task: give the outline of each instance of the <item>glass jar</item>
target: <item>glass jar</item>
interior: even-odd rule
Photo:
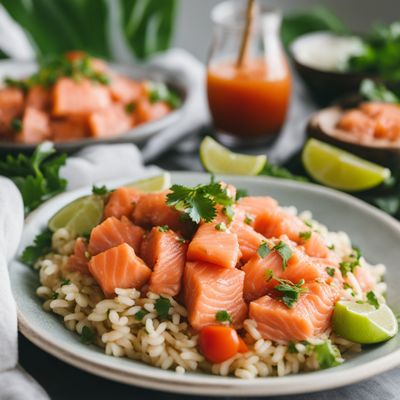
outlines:
[[[244,56],[242,64],[238,65],[238,58],[245,28],[246,16],[245,2],[227,1],[216,5],[211,14],[214,25],[214,33],[208,61],[207,82],[207,92],[209,106],[218,138],[226,144],[231,145],[247,145],[270,142],[275,138],[280,131],[284,123],[290,99],[291,87],[291,75],[285,53],[282,47],[280,36],[281,15],[258,4],[254,10],[253,23],[249,32],[247,51]]]

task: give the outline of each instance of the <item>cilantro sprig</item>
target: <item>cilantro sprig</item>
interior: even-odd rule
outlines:
[[[292,308],[295,304],[300,298],[301,294],[307,292],[309,289],[302,287],[305,282],[303,279],[296,284],[288,280],[284,280],[276,277],[274,278],[280,283],[274,289],[282,294],[281,300],[288,308]]]
[[[374,292],[373,291],[369,291],[366,296],[367,298],[367,302],[371,305],[378,309],[380,306],[379,302]]]
[[[52,233],[48,228],[46,230],[40,233],[36,236],[32,245],[26,247],[22,254],[20,258],[22,262],[29,266],[33,266],[39,258],[50,252],[52,245]]]
[[[353,247],[353,251],[352,252],[348,257],[348,259],[339,263],[340,270],[343,276],[346,277],[349,272],[353,273],[356,268],[360,266],[360,259],[362,255],[360,249],[356,247]]]
[[[158,316],[162,319],[166,319],[168,317],[170,306],[171,308],[171,303],[169,299],[161,296],[161,297],[156,300],[155,302],[155,306],[154,306]]]
[[[230,314],[225,310],[221,310],[217,311],[215,316],[216,320],[216,321],[221,322],[228,322],[230,325],[232,322],[232,318]]]
[[[339,365],[343,362],[341,358],[341,355],[339,350],[336,346],[332,344],[330,340],[326,340],[326,341],[320,344],[315,345],[314,348],[315,355],[320,367],[320,368],[324,369],[333,367]]]
[[[45,142],[38,146],[32,156],[28,156],[21,154],[17,156],[8,155],[4,160],[0,160],[0,174],[9,178],[14,182],[20,191],[23,199],[25,212],[26,214],[36,208],[43,202],[66,189],[67,181],[61,178],[59,174],[60,168],[65,164],[66,158],[66,154],[57,155],[53,146],[50,142]]]
[[[292,255],[292,251],[290,247],[283,241],[282,240],[277,244],[271,248],[269,246],[266,242],[262,242],[257,251],[258,255],[262,258],[263,258],[267,257],[270,253],[271,251],[275,251],[281,256],[282,260],[282,269],[285,270],[290,259]]]
[[[194,187],[189,187],[181,185],[172,185],[171,192],[167,196],[167,205],[181,212],[191,220],[196,223],[200,223],[200,221],[209,222],[213,221],[217,213],[216,206],[219,205],[223,206],[227,209],[233,205],[234,201],[229,195],[226,189],[222,187],[221,183],[211,179],[210,184],[201,184]]]

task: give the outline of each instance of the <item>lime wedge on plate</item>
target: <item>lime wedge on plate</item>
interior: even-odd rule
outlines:
[[[155,176],[147,178],[130,183],[123,185],[126,187],[135,188],[144,192],[153,192],[160,191],[168,189],[171,185],[171,175],[167,172],[165,172],[160,175]]]
[[[333,329],[335,333],[350,341],[362,344],[371,344],[385,341],[396,335],[398,331],[398,325],[397,320],[391,309],[385,304],[381,304],[378,309],[367,303],[359,303],[352,301],[340,301],[336,304],[333,316]]]
[[[302,157],[303,165],[312,178],[316,181],[323,184],[337,189],[351,191],[360,191],[372,188],[380,184],[390,177],[390,170],[365,160],[338,148],[314,139],[309,139],[303,150]]]
[[[257,175],[262,170],[266,163],[267,157],[264,155],[253,156],[249,155],[234,153],[223,146],[207,135],[203,140],[200,146],[200,158],[204,167],[208,172],[215,173],[243,175],[251,176],[252,175]]]
[[[100,196],[94,195],[90,195],[79,198],[65,206],[51,218],[48,224],[49,229],[53,232],[61,228],[65,228],[73,235],[81,235],[90,232],[94,227],[100,223],[103,214],[104,204],[104,199]]]

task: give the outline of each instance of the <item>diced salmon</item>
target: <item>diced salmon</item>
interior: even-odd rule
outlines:
[[[325,283],[312,282],[303,286],[309,291],[300,295],[300,298],[292,308],[288,308],[283,302],[276,298],[273,298],[267,295],[256,300],[250,303],[250,309],[249,314],[250,318],[256,321],[258,330],[264,339],[280,342],[297,341],[306,340],[310,338],[321,334],[329,328],[335,304],[339,297],[339,293],[338,289]]]
[[[278,204],[276,200],[268,196],[246,196],[248,197],[243,197],[239,199],[237,203],[238,207],[245,215],[249,219],[255,222],[259,216],[263,214],[265,210],[273,210],[277,208]]]
[[[50,122],[50,128],[53,138],[55,142],[62,142],[75,140],[79,140],[85,138],[89,136],[89,129],[87,119],[82,117],[70,117],[68,118],[64,118],[52,119]]]
[[[97,255],[93,256],[89,262],[89,271],[100,286],[106,297],[113,297],[115,293],[115,288],[134,288],[139,289],[147,282],[151,275],[151,271],[139,257],[135,253],[134,249],[126,243],[124,243],[116,247],[111,248]]]
[[[78,271],[82,273],[88,273],[88,261],[89,263],[88,254],[88,247],[86,241],[81,237],[76,240],[74,246],[74,251],[72,255],[68,257],[67,265],[68,269],[72,271]]]
[[[400,112],[394,113],[390,111],[384,111],[376,117],[375,137],[379,138],[384,138],[393,141],[400,139]]]
[[[216,218],[213,222],[206,223],[202,222],[198,228],[192,240],[189,245],[187,255],[188,260],[195,261],[200,261],[213,264],[227,268],[235,268],[241,255],[237,235],[228,229],[224,230],[218,230],[218,225],[222,223],[227,227],[226,218],[221,216]]]
[[[198,330],[205,326],[216,323],[216,313],[221,310],[227,311],[232,318],[234,328],[240,328],[247,314],[247,307],[243,299],[243,291],[244,273],[236,268],[225,268],[202,262],[187,262],[184,274],[184,292],[185,302],[188,312],[188,320],[193,329]]]
[[[254,224],[254,229],[263,235],[268,238],[275,237],[279,237],[283,235],[287,235],[289,239],[304,246],[306,253],[314,257],[328,257],[330,252],[326,244],[320,235],[316,232],[312,232],[310,237],[306,239],[302,238],[302,233],[309,233],[310,229],[298,216],[290,214],[289,212],[279,207],[275,208],[265,209],[263,213],[258,216]]]
[[[138,125],[139,124],[159,119],[165,116],[171,112],[171,107],[167,103],[163,102],[157,102],[153,104],[146,99],[141,99],[137,104],[135,110],[135,119]]]
[[[13,119],[18,117],[22,114],[24,105],[24,96],[22,90],[16,88],[10,87],[0,89],[0,136],[1,136],[12,131],[11,126]]]
[[[134,205],[138,200],[140,196],[140,192],[133,188],[121,187],[112,192],[106,203],[104,211],[104,217],[107,218],[112,217],[121,218],[122,216],[129,217],[131,216],[134,209]]]
[[[112,98],[116,101],[126,104],[131,103],[136,103],[144,93],[143,84],[140,83],[129,78],[120,76],[113,77],[109,86]]]
[[[21,131],[17,134],[16,139],[18,142],[30,144],[36,144],[41,142],[50,138],[51,134],[50,132],[49,117],[45,112],[35,109],[36,108],[27,107],[25,110],[22,121],[22,127]]]
[[[51,94],[49,90],[44,87],[40,85],[36,85],[29,89],[26,100],[26,106],[29,107],[35,108],[42,111],[49,111],[51,104]]]
[[[354,134],[360,138],[370,138],[374,136],[375,126],[376,124],[374,120],[363,112],[359,110],[351,110],[344,113],[340,120],[338,124],[338,128],[346,132],[350,132]]]
[[[132,127],[132,120],[130,115],[126,112],[123,104],[115,103],[106,108],[94,112],[89,115],[88,119],[90,131],[92,136],[98,138],[103,138],[115,136],[126,132]]]
[[[143,241],[141,248],[141,257],[145,262],[153,271],[150,278],[149,287],[150,292],[171,296],[175,296],[181,291],[182,278],[185,265],[187,246],[181,236],[171,230],[165,231],[159,227],[154,227]]]
[[[108,88],[104,85],[84,79],[78,81],[68,78],[60,78],[54,86],[53,91],[53,114],[57,116],[86,115],[108,107],[111,105],[111,97]]]
[[[375,279],[369,270],[363,267],[356,267],[353,273],[359,284],[363,292],[368,292],[372,290],[373,290],[376,285]]]
[[[166,196],[169,191],[162,191],[164,192],[148,193],[141,196],[134,207],[133,218],[134,222],[139,225],[146,228],[150,228],[154,226],[162,226],[166,225],[173,230],[180,232],[185,235],[189,234],[193,228],[193,224],[188,221],[182,221],[181,213],[166,204]]]
[[[90,235],[89,246],[88,250],[91,255],[96,255],[108,249],[119,245],[123,243],[127,243],[139,254],[141,242],[144,234],[144,230],[138,226],[134,225],[130,220],[123,216],[120,220],[114,217],[109,217],[104,221],[93,229]]]
[[[375,117],[381,113],[384,112],[389,112],[395,114],[400,113],[400,106],[396,104],[393,104],[381,102],[365,102],[360,105],[360,110],[366,114],[371,117]]]

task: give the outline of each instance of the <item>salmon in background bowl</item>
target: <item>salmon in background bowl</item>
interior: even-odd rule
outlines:
[[[93,58],[81,52],[72,52],[62,56],[48,58],[39,65],[35,62],[4,61],[0,63],[0,77],[2,84],[0,91],[0,151],[32,151],[36,145],[45,140],[52,140],[60,151],[73,151],[89,143],[108,142],[131,142],[139,144],[177,120],[186,96],[186,88],[184,82],[168,71],[158,68],[112,64]]]

